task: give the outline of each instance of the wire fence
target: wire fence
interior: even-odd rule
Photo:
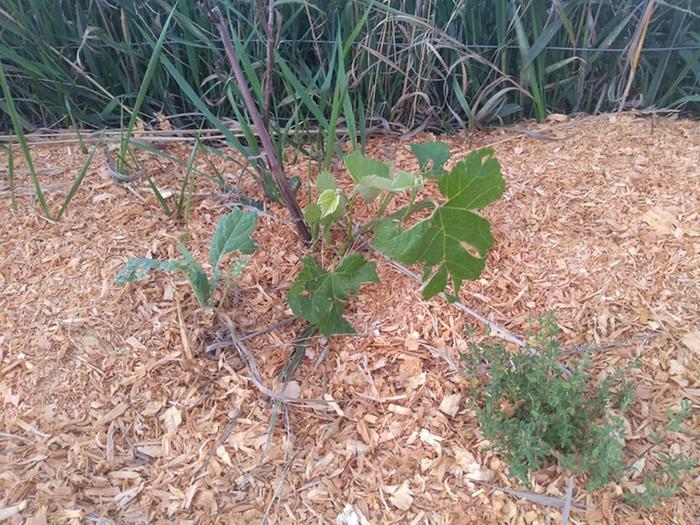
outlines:
[[[90,44],[82,41],[64,45],[61,49],[77,49],[83,47],[94,49],[114,49],[123,50],[132,48],[139,49],[153,46],[148,42],[133,42],[129,43],[117,42],[110,43],[104,42]],[[622,53],[628,51],[630,47],[589,47],[551,46],[543,46],[543,50],[557,51],[582,52]],[[694,51],[700,50],[700,45],[687,45],[683,46],[642,47],[641,52],[653,53],[660,52]],[[325,44],[329,45],[336,44],[337,40],[323,39],[280,39],[276,44],[281,45],[308,44]],[[211,43],[205,44],[180,40],[165,40],[163,45],[181,45],[204,49],[215,49],[224,52],[223,46]],[[496,44],[474,44],[464,43],[465,47],[474,49],[495,50],[505,49],[514,50],[520,49],[519,45],[513,44],[502,45]],[[391,46],[398,48],[413,48],[416,44],[392,42]],[[249,43],[267,44],[266,40],[258,38],[252,38],[243,40]],[[15,51],[20,51],[25,48],[19,46],[10,47]]]

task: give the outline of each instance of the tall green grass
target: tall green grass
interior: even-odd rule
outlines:
[[[544,118],[548,112],[592,112],[617,109],[621,101],[640,108],[670,107],[700,112],[700,14],[697,0],[658,1],[650,18],[628,97],[624,97],[635,35],[642,24],[646,1],[446,0],[276,0],[274,26],[278,31],[270,78],[272,100],[268,103],[264,88],[267,71],[267,0],[219,2],[235,26],[236,48],[260,108],[269,108],[269,121],[280,146],[319,129],[318,147],[329,151],[327,138],[334,129],[348,129],[353,140],[374,125],[401,131],[422,128],[448,130],[505,123],[526,117]],[[0,54],[21,126],[27,131],[40,127],[70,127],[74,121],[84,127],[120,126],[125,113],[133,125],[138,117],[148,125],[156,125],[158,113],[170,117],[175,127],[212,126],[224,131],[233,119],[242,129],[248,140],[226,137],[253,158],[259,155],[245,108],[224,60],[222,44],[200,2],[193,0],[111,0],[5,0],[0,7]],[[0,129],[12,129],[5,97],[0,102]],[[151,61],[161,32],[164,36],[158,63]]]

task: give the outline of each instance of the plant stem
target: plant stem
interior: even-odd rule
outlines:
[[[246,79],[234,50],[227,20],[225,20],[218,6],[210,11],[211,18],[217,27],[222,38],[228,62],[234,73],[239,89],[256,128],[266,155],[270,170],[283,198],[284,202],[292,217],[301,238],[308,244],[311,240],[311,234],[303,218],[303,213],[289,184],[270,138],[268,131],[252,96]]]

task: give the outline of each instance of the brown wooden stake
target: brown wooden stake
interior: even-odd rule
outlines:
[[[210,15],[220,34],[229,64],[232,69],[245,103],[253,121],[254,126],[259,136],[272,174],[276,184],[279,189],[285,204],[291,215],[301,238],[308,244],[311,240],[311,234],[303,219],[303,214],[294,194],[284,174],[282,166],[278,158],[265,125],[262,117],[252,96],[240,64],[234,50],[230,33],[228,27],[228,23],[218,6],[210,10]]]

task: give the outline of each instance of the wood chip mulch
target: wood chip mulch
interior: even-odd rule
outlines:
[[[13,213],[1,171],[0,197],[0,523],[251,523],[410,524],[483,523],[540,524],[561,522],[568,477],[555,466],[534,474],[527,489],[507,477],[508,468],[483,439],[464,397],[468,378],[451,367],[471,343],[487,336],[480,324],[440,299],[422,301],[419,286],[373,253],[382,284],[366,286],[347,312],[358,336],[314,339],[286,392],[297,397],[334,399],[335,403],[275,406],[254,385],[245,364],[226,348],[218,361],[203,357],[203,346],[223,337],[210,312],[201,311],[183,279],[158,273],[137,284],[119,288],[113,279],[129,257],[174,257],[185,225],[165,216],[145,183],[113,184],[100,152],[63,220],[57,224],[40,217],[27,174],[17,175],[19,211]],[[559,116],[528,128],[559,140],[504,130],[449,139],[454,160],[476,147],[493,145],[508,184],[504,198],[486,210],[497,241],[481,280],[464,284],[463,303],[521,337],[536,316],[552,310],[561,326],[563,347],[601,343],[592,358],[601,379],[622,367],[636,384],[633,413],[626,419],[628,455],[649,458],[635,466],[644,471],[589,495],[577,478],[569,523],[692,524],[700,515],[700,477],[686,479],[682,492],[651,510],[636,510],[619,500],[623,490],[637,490],[642,476],[660,466],[646,452],[650,437],[687,398],[693,406],[688,432],[671,434],[670,450],[699,460],[700,345],[700,123],[680,119],[607,115],[571,119]],[[290,317],[284,298],[306,252],[278,206],[270,206],[254,234],[259,247],[224,308],[243,335]],[[77,145],[48,145],[32,148],[52,208],[56,210],[85,159]],[[210,236],[227,203],[214,184],[200,176],[195,187],[187,245],[199,260],[206,261]],[[275,379],[285,365],[304,324],[298,321],[246,341],[268,386],[281,390]],[[369,155],[392,159],[399,168],[414,168],[408,142],[380,137],[371,141]],[[143,155],[148,170],[161,188],[177,194],[182,168],[166,160]],[[315,172],[308,161],[299,160],[286,171],[307,181]],[[235,164],[219,159],[215,163],[233,183],[238,175]],[[188,145],[168,146],[168,152],[186,161]],[[538,505],[535,496],[553,497],[559,505]],[[26,169],[16,148],[17,170]]]

